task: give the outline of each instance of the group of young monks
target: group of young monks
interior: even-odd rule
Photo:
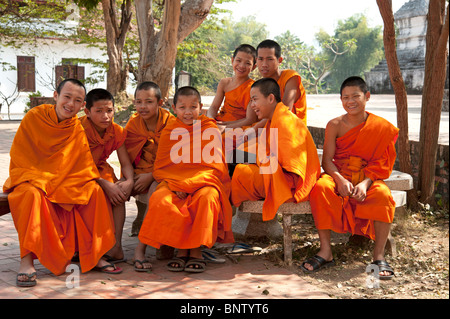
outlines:
[[[389,189],[383,182],[391,173],[396,156],[395,147],[398,129],[385,120],[364,110],[370,94],[364,81],[358,77],[347,78],[341,86],[341,100],[346,113],[327,124],[323,151],[322,174],[316,147],[306,125],[306,97],[299,73],[292,70],[280,70],[281,48],[275,41],[265,40],[255,48],[245,44],[238,47],[231,58],[234,76],[220,80],[215,98],[206,115],[202,115],[201,94],[191,86],[179,88],[173,98],[172,113],[162,107],[163,99],[158,84],[144,81],[137,86],[134,97],[135,111],[124,128],[114,122],[114,97],[105,89],[94,89],[87,93],[83,83],[73,79],[63,80],[54,93],[55,105],[40,105],[30,110],[23,119],[11,147],[10,175],[4,185],[19,238],[21,262],[16,281],[17,286],[28,287],[36,285],[35,259],[56,275],[62,274],[73,260],[78,261],[82,272],[95,270],[110,274],[119,274],[123,270],[115,264],[126,260],[121,245],[125,214],[125,203],[134,195],[138,209],[138,216],[133,224],[132,233],[138,236],[139,241],[134,253],[134,270],[149,271],[153,267],[145,255],[148,244],[161,251],[166,247],[176,248],[177,254],[171,257],[166,267],[171,271],[202,272],[207,268],[202,255],[202,247],[211,247],[217,242],[234,243],[231,227],[232,205],[237,207],[245,200],[264,200],[262,220],[273,220],[280,205],[285,202],[299,202],[309,200],[320,240],[320,251],[299,266],[306,272],[312,272],[334,264],[330,241],[330,231],[363,235],[375,240],[373,263],[379,267],[380,279],[389,279],[395,274],[384,258],[384,249],[394,215],[395,205]],[[112,151],[117,151],[122,175],[117,177],[107,160]],[[259,81],[252,80],[249,73],[257,67],[262,77]],[[236,160],[239,150],[248,156],[243,164]],[[243,136],[226,134],[233,129],[245,130]],[[86,115],[78,119],[77,114],[83,107]],[[232,140],[231,148],[223,147],[228,138]],[[255,161],[248,160],[253,152]]]

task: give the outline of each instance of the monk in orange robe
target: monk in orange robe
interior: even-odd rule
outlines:
[[[298,202],[308,200],[309,194],[320,174],[320,164],[316,148],[312,137],[304,123],[296,116],[281,101],[279,87],[275,80],[268,78],[264,78],[254,83],[251,90],[252,101],[251,106],[260,120],[267,119],[266,125],[259,139],[256,164],[237,165],[232,180],[232,192],[231,197],[233,205],[238,207],[243,201],[251,200],[252,201],[265,199],[262,212],[264,221],[273,219],[280,205],[287,201]]]
[[[144,220],[139,236],[140,243],[158,248],[162,245],[178,248],[178,255],[167,264],[168,270],[177,271],[200,272],[205,270],[205,262],[202,258],[201,246],[212,247],[216,241],[228,243],[234,241],[231,229],[232,208],[229,201],[230,189],[230,181],[222,150],[221,136],[214,120],[200,114],[201,106],[200,95],[196,89],[191,87],[182,87],[175,94],[173,108],[177,118],[170,121],[162,133],[153,175],[160,184],[149,200],[147,215]]]
[[[233,128],[240,127],[253,124],[256,120],[256,115],[247,107],[250,101],[250,91],[251,85],[255,82],[249,76],[256,66],[256,51],[253,46],[246,44],[242,44],[235,49],[231,60],[234,73],[232,77],[221,79],[218,85],[215,97],[207,112],[208,116],[218,121],[218,125]],[[223,101],[223,105],[220,109],[220,107]]]
[[[293,70],[280,70],[279,67],[283,60],[281,53],[281,48],[278,43],[272,40],[264,40],[257,46],[257,66],[260,73],[264,78],[272,78],[277,81],[280,87],[280,92],[283,103],[306,124],[307,122],[307,116],[306,94],[299,74]]]
[[[281,48],[279,44],[272,40],[263,40],[257,47],[257,60],[256,64],[260,73],[263,78],[271,78],[278,82],[280,89],[281,102],[285,105],[304,122],[305,126],[307,123],[307,115],[306,93],[302,83],[300,75],[295,70],[280,70],[280,65],[283,60],[281,53]],[[257,145],[257,132],[265,126],[267,120],[264,119],[252,125],[252,129],[247,128],[243,139],[238,139],[236,144],[239,151],[252,154],[251,150]],[[254,154],[248,158],[255,158],[256,154]]]
[[[242,44],[235,49],[232,59],[232,65],[234,73],[233,77],[224,78],[219,82],[215,97],[207,112],[208,116],[215,119],[219,128],[222,132],[223,142],[226,160],[230,165],[230,172],[232,172],[236,163],[235,149],[238,144],[237,141],[243,141],[245,129],[255,124],[257,119],[255,113],[248,105],[250,101],[250,90],[251,86],[255,81],[248,76],[256,67],[256,51],[253,46],[246,44]],[[234,134],[228,134],[230,130]],[[219,111],[222,101],[223,105]],[[237,128],[241,128],[241,130],[234,130]]]
[[[293,100],[293,105],[291,111],[304,121],[305,125],[307,122],[307,110],[306,93],[302,83],[299,73],[293,70],[288,69],[281,71],[279,79],[277,81],[280,87],[280,93],[284,103],[285,101],[289,106]],[[299,94],[299,98],[296,98],[298,95]]]
[[[350,77],[344,81],[341,87],[341,99],[343,106],[347,113],[330,121],[327,125],[325,135],[323,158],[323,168],[325,172],[318,181],[311,194],[310,199],[311,207],[321,244],[320,250],[316,255],[303,263],[302,269],[311,272],[334,264],[330,242],[330,231],[341,233],[349,233],[366,236],[376,241],[373,254],[373,263],[379,267],[380,279],[390,279],[394,273],[384,257],[384,250],[394,216],[395,205],[389,189],[383,181],[391,175],[396,156],[395,145],[398,134],[398,129],[384,119],[365,111],[365,106],[370,97],[370,93],[364,80],[358,77]]]
[[[96,268],[109,273],[118,273],[123,271],[100,258],[115,245],[114,228],[111,208],[103,191],[96,181],[100,176],[92,158],[84,131],[76,115],[83,105],[86,92],[82,83],[73,79],[67,79],[60,84],[54,94],[56,105],[40,105],[30,110],[23,119],[14,139],[11,149],[10,175],[2,190],[10,193],[8,197],[11,212],[19,237],[21,261],[16,283],[20,287],[36,285],[36,273],[33,260],[38,258],[42,265],[57,275],[64,273],[74,254],[78,252],[82,273]]]
[[[136,203],[138,210],[138,214],[132,226],[131,236],[137,236],[145,214],[149,197],[157,185],[153,176],[154,163],[161,133],[164,128],[167,124],[172,115],[168,110],[161,108],[163,101],[161,95],[161,90],[157,84],[149,81],[139,84],[135,92],[135,98],[134,103],[137,113],[131,116],[125,128],[127,135],[125,141],[125,146],[127,150],[134,169],[135,181],[132,195],[136,198]]]
[[[85,116],[81,117],[80,121],[86,133],[93,158],[101,177],[97,181],[104,191],[109,199],[112,205],[114,220],[116,240],[116,245],[104,257],[110,262],[114,263],[125,261],[121,243],[126,212],[125,209],[125,203],[128,199],[131,193],[134,183],[134,172],[126,149],[124,143],[126,135],[124,129],[119,125],[113,122],[114,112],[114,99],[110,92],[106,90],[98,88],[90,91],[86,97]],[[113,167],[106,161],[115,150],[117,153],[123,177],[119,181],[116,176]]]

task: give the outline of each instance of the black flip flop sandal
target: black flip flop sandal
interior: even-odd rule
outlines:
[[[192,258],[194,259],[189,259],[189,261],[187,262],[184,270],[187,272],[196,273],[200,273],[205,271],[206,269],[206,262],[204,259],[198,258]]]
[[[19,287],[32,287],[36,285],[36,278],[32,279],[32,278],[37,276],[37,272],[33,272],[29,274],[27,273],[18,273],[16,279],[16,285]],[[23,281],[24,280],[19,280],[19,276],[26,276],[27,278],[27,280]]]
[[[383,272],[386,271],[390,273],[390,275],[379,275],[379,279],[382,280],[390,280],[395,275],[393,270],[388,263],[384,260],[376,260],[371,263],[379,267],[379,272]]]
[[[169,271],[178,272],[184,271],[186,263],[189,257],[175,257],[169,261],[166,266]],[[178,267],[171,266],[174,264],[178,265]]]
[[[302,263],[300,267],[303,271],[308,273],[312,273],[325,268],[336,265],[334,259],[330,260],[332,261],[327,261],[323,258],[317,255],[315,255],[315,256],[308,259],[304,262]],[[310,264],[313,268],[313,270],[308,269],[304,266],[306,263]]]

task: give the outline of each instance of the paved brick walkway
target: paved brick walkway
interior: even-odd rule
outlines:
[[[17,288],[15,282],[20,260],[18,237],[10,214],[0,217],[0,298],[19,298],[23,299],[46,298],[68,299],[72,298],[99,299],[122,298],[190,299],[272,299],[329,298],[326,293],[309,284],[293,271],[275,265],[261,256],[248,255],[235,256],[236,263],[225,256],[226,264],[208,264],[206,272],[200,274],[176,273],[165,270],[166,261],[156,260],[154,248],[147,248],[147,254],[153,264],[153,272],[135,272],[131,261],[137,241],[137,237],[129,237],[132,222],[136,214],[136,207],[133,199],[127,205],[127,217],[124,231],[123,246],[128,263],[117,264],[125,270],[120,275],[109,275],[93,271],[81,274],[79,288],[70,288],[71,279],[75,273],[71,272],[58,276],[52,274],[35,260],[38,276],[38,285],[32,288]],[[19,122],[0,121],[0,186],[8,176],[10,146]]]

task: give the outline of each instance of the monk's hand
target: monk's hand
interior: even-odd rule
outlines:
[[[367,191],[370,186],[371,186],[372,182],[370,179],[366,178],[366,179],[359,183],[355,186],[351,196],[353,198],[357,201],[361,202],[365,200]]]
[[[337,186],[340,196],[345,197],[350,196],[352,195],[354,190],[354,185],[353,187],[352,183],[345,179],[340,180],[342,181],[337,182]]]
[[[134,186],[134,181],[132,180],[119,180],[116,184],[122,191],[122,192],[126,198],[129,198]]]
[[[352,193],[351,197],[357,201],[361,202],[365,200],[366,196],[366,192],[364,187],[363,187],[359,184],[357,185],[356,185]]]
[[[175,194],[181,199],[185,199],[188,195],[187,193],[178,191],[174,191]]]
[[[123,192],[121,188],[117,185],[112,183],[107,183],[105,187],[102,187],[110,200],[112,205],[115,206],[125,202],[126,201],[128,197],[123,194]]]
[[[143,192],[150,186],[154,179],[152,173],[142,173],[144,174],[139,174],[135,175],[134,180],[134,190],[138,192],[138,193],[142,193]]]

